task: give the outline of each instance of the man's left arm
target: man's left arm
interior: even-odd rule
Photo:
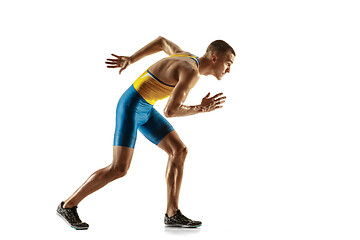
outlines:
[[[222,105],[225,101],[226,97],[221,93],[214,95],[216,96],[210,97],[210,92],[203,98],[201,104],[192,106],[184,105],[184,103],[190,90],[193,88],[198,80],[197,72],[193,72],[180,74],[179,81],[175,87],[170,97],[164,110],[165,117],[176,117],[193,115],[198,113],[205,112],[209,112],[222,107]]]

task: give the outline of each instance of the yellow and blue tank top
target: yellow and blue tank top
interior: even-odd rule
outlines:
[[[152,73],[148,70],[146,70],[141,76],[137,78],[133,84],[133,85],[135,89],[149,104],[154,105],[157,100],[160,100],[170,96],[175,86],[173,85],[167,84],[162,81],[158,78]],[[192,55],[172,55],[169,57],[185,57],[193,59],[196,63],[199,68],[199,61],[197,57]]]

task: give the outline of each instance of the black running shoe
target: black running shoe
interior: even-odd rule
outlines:
[[[63,206],[64,202],[61,202],[58,207],[57,210],[57,214],[67,223],[73,228],[77,230],[87,230],[89,227],[90,226],[86,223],[81,221],[78,215],[77,210],[77,206],[76,206],[72,208],[63,208]]]
[[[199,227],[203,224],[199,221],[195,221],[188,218],[183,215],[180,210],[177,210],[177,212],[174,216],[170,217],[166,214],[165,213],[164,222],[166,226],[176,227],[193,228]]]

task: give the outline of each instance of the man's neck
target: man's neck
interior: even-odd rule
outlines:
[[[209,59],[204,56],[203,56],[198,59],[199,61],[199,71],[200,75],[206,75],[204,76],[210,75],[212,74],[211,63]]]

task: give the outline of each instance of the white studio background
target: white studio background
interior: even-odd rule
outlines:
[[[0,121],[1,201],[1,234],[8,239],[23,237],[47,237],[51,239],[112,239],[169,238],[208,239],[212,237],[230,239],[359,239],[360,213],[359,173],[360,115],[359,111],[360,95],[360,57],[359,8],[357,1],[262,1],[74,1],[2,1],[0,5],[1,43],[0,99],[1,115]],[[126,177],[110,184],[87,198],[79,206],[80,217],[91,225],[88,231],[71,230],[55,213],[57,205],[71,194],[94,171],[109,164],[112,159],[112,146],[116,104],[123,91],[151,64],[167,55],[159,53],[143,59],[131,66],[120,77],[115,69],[106,69],[104,62],[111,54],[130,55],[161,34],[187,51],[201,56],[210,42],[222,38],[234,47],[237,55],[230,73],[219,83],[213,76],[203,77],[190,94],[187,104],[196,104],[208,93],[224,92],[228,99],[223,109],[210,113],[169,120],[189,148],[180,199],[180,208],[188,217],[204,221],[200,229],[183,230],[163,228],[163,220],[166,204],[165,171],[167,156],[139,133],[132,164]],[[155,106],[161,113],[166,101],[162,101]]]

